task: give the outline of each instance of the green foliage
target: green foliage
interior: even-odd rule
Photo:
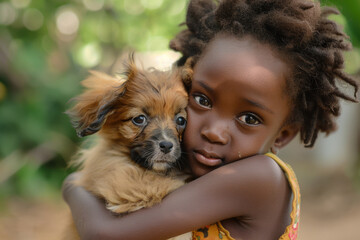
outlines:
[[[346,31],[349,35],[351,37],[352,41],[355,46],[360,47],[360,26],[359,28],[360,17],[359,13],[360,7],[360,1],[356,0],[329,0],[327,4],[335,6],[339,9],[344,16],[346,16]]]
[[[341,25],[344,29],[344,30],[350,38],[354,48],[354,50],[345,54],[346,65],[345,66],[347,72],[353,74],[359,72],[360,60],[360,28],[358,22],[360,22],[360,15],[358,14],[360,7],[360,1],[346,0],[332,0],[324,2],[328,5],[332,7],[336,7],[342,13],[339,15],[330,15],[329,18],[335,21]]]

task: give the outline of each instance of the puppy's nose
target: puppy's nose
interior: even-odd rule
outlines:
[[[173,146],[173,143],[168,141],[161,141],[159,144],[160,148],[163,153],[165,153],[165,154],[170,152]]]

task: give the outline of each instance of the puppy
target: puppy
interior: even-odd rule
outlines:
[[[82,186],[97,196],[105,200],[107,208],[117,214],[124,214],[159,203],[167,194],[184,184],[188,176],[180,171],[181,148],[180,144],[183,132],[186,125],[186,108],[188,100],[187,93],[181,75],[181,70],[177,69],[166,72],[156,70],[146,71],[138,69],[135,65],[132,57],[128,63],[124,79],[118,79],[99,72],[91,71],[91,76],[81,83],[88,89],[76,99],[77,103],[68,113],[73,120],[73,124],[77,131],[78,136],[82,137],[93,134],[98,132],[98,143],[90,149],[82,150],[81,155],[76,161],[81,167],[82,176],[75,184]],[[66,239],[79,239],[74,228],[66,233]],[[176,239],[191,239],[191,233],[176,237]]]

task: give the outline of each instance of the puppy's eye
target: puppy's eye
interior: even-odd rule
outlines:
[[[147,124],[147,120],[146,116],[142,115],[140,115],[138,116],[133,118],[132,121],[135,125],[140,126],[145,126]]]
[[[185,118],[180,116],[181,117],[177,117],[175,121],[177,125],[181,127],[185,127],[186,123],[186,119]]]
[[[210,109],[212,106],[211,102],[210,101],[206,96],[202,95],[194,95],[194,99],[197,104],[204,108]]]

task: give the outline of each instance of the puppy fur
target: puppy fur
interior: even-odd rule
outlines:
[[[120,79],[99,72],[91,71],[91,76],[81,83],[88,89],[81,95],[75,99],[76,105],[68,112],[80,138],[97,132],[99,137],[97,144],[89,149],[82,150],[79,158],[75,160],[75,164],[79,164],[82,173],[81,178],[74,183],[81,186],[97,196],[105,200],[107,208],[117,214],[124,214],[159,203],[167,194],[184,184],[188,176],[180,171],[181,139],[186,123],[186,108],[188,99],[182,78],[181,70],[177,69],[170,71],[164,72],[153,69],[149,71],[140,70],[135,65],[133,58],[130,58],[124,78]],[[66,239],[79,239],[74,229],[66,232]],[[191,233],[189,233],[175,239],[191,239]]]

